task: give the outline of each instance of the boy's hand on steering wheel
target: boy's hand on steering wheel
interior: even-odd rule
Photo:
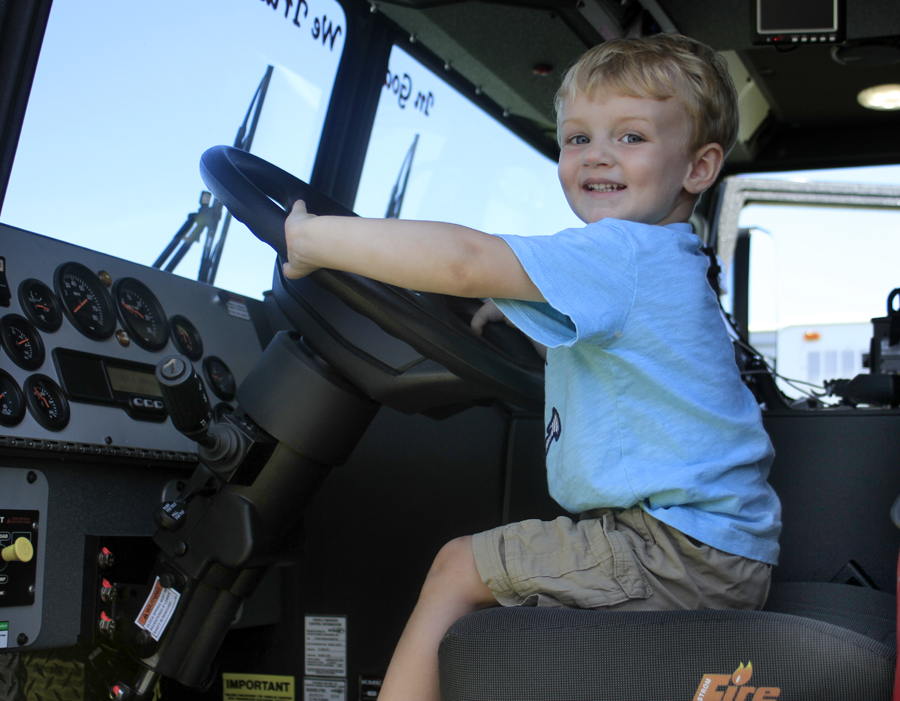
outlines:
[[[288,254],[288,261],[283,264],[283,271],[286,278],[293,279],[302,278],[318,269],[317,266],[304,262],[305,225],[318,216],[307,212],[306,205],[303,200],[296,200],[285,222],[285,237]]]

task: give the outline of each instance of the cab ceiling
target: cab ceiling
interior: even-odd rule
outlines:
[[[860,90],[874,85],[900,82],[900,62],[883,65],[842,65],[833,59],[830,46],[804,46],[785,52],[750,45],[751,0],[657,0],[660,7],[678,30],[721,51],[735,50],[768,103],[771,112],[755,134],[749,148],[732,157],[731,170],[771,170],[900,162],[900,113],[865,110],[855,99]],[[526,124],[537,139],[547,140],[542,149],[549,152],[555,139],[553,98],[563,72],[585,49],[603,40],[577,9],[575,1],[530,0],[487,2],[432,0],[375,0],[373,5],[468,82],[490,98],[515,121]],[[900,7],[897,0],[846,0],[847,47],[873,43],[888,46],[900,56]],[[640,15],[639,0],[600,0],[613,15],[631,4]],[[644,28],[653,24],[645,12]]]

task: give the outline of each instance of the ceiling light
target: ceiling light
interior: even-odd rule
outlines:
[[[887,84],[885,85],[875,86],[861,91],[858,96],[858,102],[864,107],[875,110],[900,110],[900,84]]]

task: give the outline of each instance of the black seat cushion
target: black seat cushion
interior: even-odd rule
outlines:
[[[889,701],[891,695],[896,654],[894,598],[881,593],[843,585],[775,587],[771,598],[772,611],[678,611],[637,613],[534,608],[493,608],[466,616],[450,628],[439,649],[442,701],[522,701],[528,699],[547,701],[683,701],[700,700],[759,701],[773,699],[860,699]],[[748,679],[746,670],[735,685],[731,675],[748,662],[753,666]],[[728,686],[742,687],[729,692]]]

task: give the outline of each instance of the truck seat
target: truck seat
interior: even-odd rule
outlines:
[[[523,607],[486,609],[462,618],[451,627],[442,642],[439,654],[442,701],[770,701],[777,699],[820,701],[825,698],[887,701],[891,698],[896,658],[896,599],[889,594],[852,585],[823,583],[774,583],[764,611],[701,611],[625,612]]]

